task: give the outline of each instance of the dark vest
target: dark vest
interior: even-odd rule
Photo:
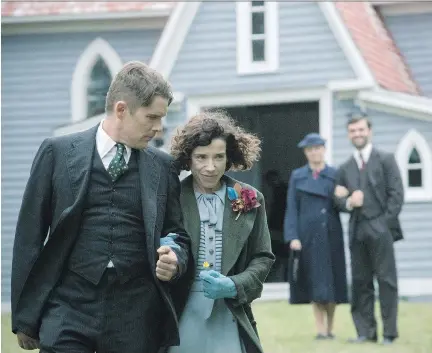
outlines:
[[[359,189],[363,191],[364,197],[363,205],[360,210],[360,219],[370,219],[375,218],[382,214],[383,212],[381,205],[375,195],[375,191],[368,179],[368,169],[370,165],[368,162],[363,170],[357,170],[359,174]]]
[[[134,277],[150,273],[150,267],[148,263],[141,201],[140,184],[137,157],[137,153],[133,150],[128,166],[128,170],[118,179],[113,183],[101,160],[97,149],[94,154],[91,174],[85,206],[83,211],[81,228],[74,247],[69,259],[69,269],[96,285],[98,284],[110,260],[112,261],[121,281],[124,282]]]

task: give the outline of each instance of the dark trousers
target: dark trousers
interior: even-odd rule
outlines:
[[[398,337],[397,324],[398,296],[397,275],[392,236],[383,217],[379,217],[371,220],[364,220],[357,223],[354,238],[350,245],[352,277],[352,297],[351,312],[358,335],[373,339],[377,337],[377,326],[374,313],[375,298],[374,277],[376,278],[379,286],[379,297],[383,327],[385,337],[394,338]]]
[[[39,337],[41,348],[40,352],[51,353],[154,353],[159,349],[161,330],[159,323],[163,317],[163,301],[152,279],[145,277],[138,277],[122,283],[116,273],[115,269],[107,269],[98,285],[94,285],[75,273],[67,271],[48,302],[43,314]]]

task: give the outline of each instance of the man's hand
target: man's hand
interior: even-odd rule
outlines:
[[[300,240],[296,239],[295,239],[290,242],[290,247],[292,250],[296,250],[297,251],[301,250],[302,246]]]
[[[25,350],[31,350],[38,349],[40,348],[39,341],[39,340],[32,338],[28,336],[23,333],[19,332],[17,332],[17,337],[18,343],[21,348]]]
[[[362,191],[361,190],[357,190],[353,192],[349,199],[349,204],[353,207],[362,207],[363,205],[364,195]]]
[[[347,197],[349,194],[349,192],[347,188],[345,187],[340,185],[336,185],[334,192],[334,195],[339,198]]]
[[[168,246],[161,246],[157,251],[159,255],[159,259],[156,265],[156,275],[159,280],[164,281],[169,281],[177,274],[178,270],[178,260],[176,255],[174,251]]]

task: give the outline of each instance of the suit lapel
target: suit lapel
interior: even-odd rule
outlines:
[[[368,180],[371,184],[372,186],[376,186],[377,182],[374,172],[380,168],[379,164],[379,160],[376,149],[372,149],[370,157],[368,161],[366,170],[367,172]]]
[[[228,198],[228,192],[226,193],[222,237],[222,249],[223,253],[222,268],[222,274],[227,275],[236,262],[250,233],[254,223],[256,211],[254,210],[240,215],[236,221],[237,214],[232,209],[231,202]],[[228,187],[233,187],[236,182],[237,181],[225,175],[223,179]]]
[[[231,202],[228,198],[228,193],[226,193],[225,201],[223,227],[222,232],[222,274],[227,275],[236,262],[243,248],[245,241],[247,240],[254,223],[256,211],[251,211],[241,215],[236,221],[237,213],[233,212],[231,206]],[[191,248],[195,264],[198,256],[200,241],[200,234],[201,230],[199,212],[193,188],[193,178],[191,174],[182,182],[181,203],[184,219],[185,226],[191,238]],[[223,179],[227,186],[233,187],[236,181],[228,176],[224,176]]]
[[[70,150],[66,155],[66,162],[69,174],[71,190],[76,200],[79,194],[82,199],[86,193],[83,189],[87,190],[91,172],[92,162],[96,144],[96,134],[98,125],[80,135],[78,135],[76,139],[72,141]]]
[[[145,233],[147,237],[147,242],[149,253],[151,257],[151,264],[155,264],[155,244],[159,244],[159,238],[156,242],[155,235],[155,227],[157,215],[157,190],[159,185],[160,173],[160,166],[154,159],[154,154],[145,148],[144,150],[139,151],[139,167],[140,187],[142,207],[142,214],[143,216]]]

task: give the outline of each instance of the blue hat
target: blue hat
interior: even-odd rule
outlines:
[[[303,148],[312,146],[325,145],[325,141],[326,142],[319,134],[315,133],[308,133],[304,138],[297,146],[300,148]]]

